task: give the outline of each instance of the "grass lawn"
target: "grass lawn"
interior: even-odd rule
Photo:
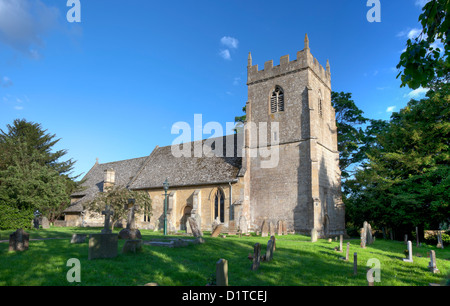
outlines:
[[[366,273],[369,268],[365,265],[370,258],[377,258],[381,263],[381,281],[374,286],[426,286],[430,283],[443,283],[450,272],[450,249],[437,249],[433,246],[413,247],[413,263],[402,262],[406,245],[402,242],[383,240],[377,240],[365,249],[360,248],[358,239],[344,240],[344,254],[333,250],[340,242],[321,240],[312,244],[309,237],[298,235],[277,236],[276,249],[272,262],[262,262],[258,271],[250,271],[251,261],[247,258],[255,243],[261,243],[261,253],[264,254],[268,239],[254,236],[248,237],[228,236],[224,238],[211,238],[209,233],[205,233],[205,244],[176,248],[144,245],[142,252],[135,254],[120,254],[124,241],[119,239],[118,256],[112,259],[88,260],[88,243],[78,244],[70,244],[70,238],[73,233],[100,233],[100,228],[53,228],[45,230],[28,230],[31,239],[48,238],[65,238],[58,239],[30,241],[29,250],[22,252],[8,252],[8,242],[0,243],[0,286],[46,285],[73,286],[88,286],[95,285],[112,286],[116,285],[133,286],[154,282],[164,286],[204,286],[211,275],[215,273],[215,263],[221,258],[228,259],[228,268],[229,286],[367,286]],[[81,264],[81,283],[69,283],[65,277],[71,267],[65,266],[70,258],[78,258]],[[427,268],[429,261],[427,254],[430,250],[436,250],[437,264],[440,274],[432,274]],[[142,230],[143,240],[164,239],[163,233]],[[358,255],[358,274],[353,276],[353,255],[356,251]],[[341,261],[338,257],[345,256],[346,242],[350,242],[349,262]],[[8,240],[11,231],[0,231],[0,240]]]

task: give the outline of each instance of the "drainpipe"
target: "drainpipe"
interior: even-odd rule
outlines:
[[[230,189],[229,202],[230,216],[231,218],[232,204],[232,186],[231,181],[229,183]],[[234,215],[234,208],[233,210],[233,215]],[[234,216],[233,216],[233,220],[234,220]],[[230,218],[229,219],[230,221]]]

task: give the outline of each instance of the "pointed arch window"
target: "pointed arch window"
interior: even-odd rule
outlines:
[[[215,194],[214,199],[214,218],[215,220],[218,216],[221,223],[224,223],[225,212],[224,207],[224,200],[225,198],[223,193],[221,189],[218,189]]]
[[[271,113],[282,112],[283,112],[285,108],[284,99],[284,93],[283,89],[279,86],[276,86],[274,90],[271,95],[270,102],[270,107]]]

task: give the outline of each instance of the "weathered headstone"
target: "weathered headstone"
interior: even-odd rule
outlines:
[[[22,228],[18,229],[14,232],[15,233],[10,234],[9,243],[9,251],[23,251],[28,250],[29,246],[29,234],[25,232]]]
[[[126,240],[124,246],[123,244],[122,253],[135,253],[142,250],[142,240],[140,239],[136,239],[138,240]]]
[[[43,218],[42,216],[41,223],[42,229],[48,229],[50,228],[49,221],[45,216]]]
[[[430,252],[430,260],[428,268],[429,268],[432,273],[437,273],[441,272],[437,269],[436,261],[436,258],[435,251],[433,250],[431,251]]]
[[[102,234],[91,234],[89,240],[89,246],[88,259],[90,260],[100,258],[112,258],[117,256],[118,240],[118,234],[106,234],[100,233]]]
[[[407,242],[408,250],[408,259],[403,259],[403,261],[408,262],[413,262],[412,251],[412,242],[410,241]]]
[[[110,209],[110,205],[106,205],[106,207],[104,211],[102,211],[102,214],[105,215],[104,228],[105,229],[102,229],[101,233],[106,234],[111,234],[110,223],[110,217],[114,214],[113,210]]]
[[[259,243],[256,243],[254,246],[254,250],[252,262],[251,270],[254,271],[258,269],[260,265],[260,258],[261,248]]]
[[[134,199],[129,199],[129,205],[132,205],[128,210],[127,224],[125,229],[123,229],[119,232],[118,236],[120,239],[124,239],[137,240],[142,238],[142,236],[140,232],[136,227],[135,218],[135,212],[137,208],[135,204]]]
[[[354,263],[353,274],[356,275],[357,275],[357,254],[355,251],[354,256]]]
[[[248,233],[248,227],[246,217],[242,215],[243,216],[240,216],[238,225],[238,229],[240,233],[245,235],[246,234]]]
[[[267,247],[265,257],[265,261],[271,261],[273,257],[274,249],[274,241],[271,239],[269,239],[267,245]]]
[[[437,236],[437,240],[438,242],[436,247],[439,248],[444,249],[444,243],[443,245],[442,235],[441,231],[438,231]]]
[[[191,229],[191,231],[194,237],[202,237],[203,235],[202,231],[198,228],[198,225],[195,219],[190,217],[189,216],[188,221],[189,225]]]
[[[347,242],[346,255],[345,260],[348,261],[349,259],[349,254],[350,244],[351,243]]]
[[[419,230],[417,226],[416,229],[416,246],[418,247],[420,246],[419,235]]]
[[[261,227],[261,237],[267,237],[268,235],[268,225],[266,220],[264,220]]]
[[[339,252],[341,252],[342,254],[343,250],[343,235],[340,235],[340,239]]]
[[[277,223],[277,234],[281,236],[282,235],[283,235],[282,221],[280,219]]]
[[[73,234],[71,239],[70,243],[74,244],[83,243],[86,241],[87,235],[85,234]]]
[[[366,235],[366,244],[370,244],[369,245],[373,243],[372,229],[370,224],[366,221],[364,226]]]
[[[211,237],[218,237],[222,230],[223,226],[223,224],[218,224],[215,228],[211,235]]]
[[[276,240],[275,235],[274,235],[269,238],[272,240],[273,240],[273,251],[277,250],[276,249]]]
[[[216,286],[228,286],[228,264],[227,260],[224,259],[220,259],[216,264]]]
[[[366,248],[366,240],[367,236],[366,235],[365,228],[361,228],[361,236],[360,234],[361,238],[361,248]]]
[[[273,222],[269,222],[269,236],[271,236],[275,235],[275,226]]]
[[[287,224],[285,220],[283,220],[282,223],[282,229],[283,235],[287,235]]]
[[[317,242],[318,236],[317,230],[314,227],[311,231],[311,242]]]

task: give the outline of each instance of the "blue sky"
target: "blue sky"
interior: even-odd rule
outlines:
[[[203,125],[213,120],[224,126],[238,115],[247,100],[246,71],[248,52],[252,52],[253,63],[261,67],[271,58],[277,66],[280,57],[289,54],[292,60],[304,46],[304,34],[308,33],[311,51],[323,66],[330,60],[333,90],[352,93],[354,101],[368,118],[389,120],[391,113],[404,107],[410,99],[424,97],[425,89],[413,91],[408,88],[400,88],[396,67],[408,36],[413,37],[421,27],[417,19],[425,0],[381,0],[381,22],[368,22],[366,15],[370,8],[366,0],[268,1],[243,0],[207,1],[81,0],[81,23],[67,22],[67,0],[0,0],[0,128],[4,129],[18,117],[38,123],[61,140],[55,149],[67,149],[67,157],[76,160],[74,174],[87,173],[98,157],[101,163],[146,156],[157,146],[170,145],[178,135],[171,134],[171,128],[178,120],[194,125],[194,114],[202,114]]]

